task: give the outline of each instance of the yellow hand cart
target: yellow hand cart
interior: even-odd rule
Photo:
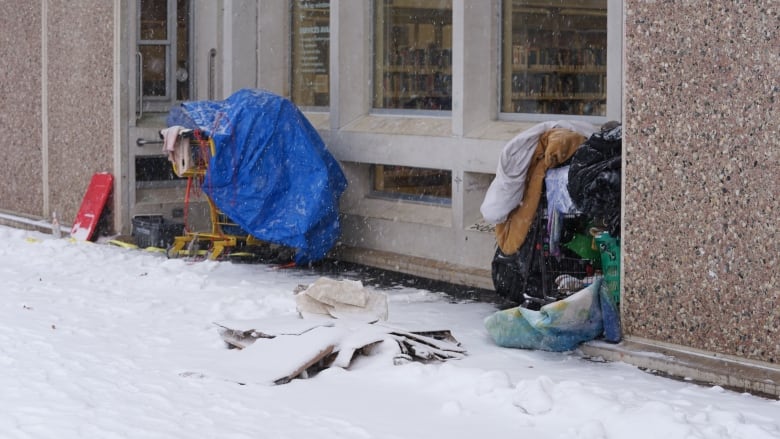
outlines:
[[[170,155],[174,172],[179,176],[187,178],[185,197],[185,235],[175,237],[172,246],[166,250],[168,258],[187,257],[204,257],[211,260],[227,258],[240,261],[272,260],[286,262],[292,261],[293,254],[291,250],[259,240],[244,231],[217,207],[209,195],[203,192],[209,208],[209,221],[211,226],[209,231],[190,231],[187,227],[187,214],[190,196],[193,190],[202,187],[206,176],[210,160],[216,154],[214,141],[199,129],[187,129],[177,132],[176,149]]]

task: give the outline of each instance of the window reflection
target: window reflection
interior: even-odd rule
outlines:
[[[451,200],[451,171],[447,170],[385,165],[374,165],[372,169],[373,175],[373,190],[375,194],[410,200],[448,204]]]
[[[292,79],[291,88],[292,100],[299,106],[325,107],[329,105],[329,83],[330,5],[328,0],[292,0],[292,16],[291,75]]]
[[[502,111],[512,113],[531,113],[589,115],[606,115],[606,78],[607,12],[606,0],[559,0],[555,1],[525,0],[506,0],[504,4],[503,14],[502,69]]]
[[[377,0],[375,4],[375,31],[374,108],[383,108],[451,110],[452,102],[452,0]]]

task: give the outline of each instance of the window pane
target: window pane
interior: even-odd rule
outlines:
[[[167,1],[163,0],[140,0],[140,21],[139,40],[167,40]]]
[[[138,60],[141,64],[136,66],[139,77],[140,89],[136,91],[142,96],[141,104],[143,111],[167,111],[174,102],[192,99],[193,73],[191,37],[193,33],[191,0],[137,0],[139,22],[138,26],[139,32],[137,42]]]
[[[144,96],[162,97],[166,96],[166,55],[167,45],[145,45],[138,48],[143,60],[142,67],[142,92]]]
[[[162,181],[182,179],[175,174],[167,156],[135,156],[135,180],[137,183],[154,181]]]
[[[449,203],[451,196],[451,171],[447,170],[405,167],[407,166],[373,165],[373,189],[375,193],[389,195],[394,197],[420,201],[439,202]]]
[[[606,114],[606,58],[607,36],[607,0],[505,0],[503,12],[504,16],[502,46],[502,111],[512,113],[534,113],[602,116]]]
[[[452,84],[452,0],[377,0],[375,4],[375,31],[374,108],[396,108],[442,110],[451,110]]]
[[[329,106],[329,44],[330,40],[329,29],[329,0],[292,0],[292,85],[292,100],[298,105],[324,107]]]

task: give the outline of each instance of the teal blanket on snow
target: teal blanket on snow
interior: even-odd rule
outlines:
[[[601,335],[604,329],[601,294],[602,277],[596,277],[591,285],[564,299],[546,305],[537,311],[519,307],[499,311],[485,318],[485,327],[498,346],[504,347],[545,350],[559,352],[571,350],[584,341],[592,340]]]

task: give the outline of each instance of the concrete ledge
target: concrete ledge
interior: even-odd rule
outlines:
[[[28,216],[0,210],[0,225],[2,225],[25,230],[31,230],[49,234],[52,233],[52,227],[51,223],[39,217]],[[70,231],[70,226],[61,223],[61,230],[65,233]]]
[[[637,366],[652,373],[707,385],[717,385],[731,390],[750,393],[765,397],[780,398],[780,366],[766,363],[754,362],[741,359],[720,356],[715,354],[696,351],[679,346],[656,343],[652,341],[635,338],[631,338],[616,344],[611,344],[601,341],[594,341],[581,344],[580,349],[586,355],[592,357],[600,357],[608,361],[620,361]]]
[[[394,253],[354,247],[338,247],[331,256],[335,259],[382,269],[449,283],[488,290],[493,290],[492,278],[490,270],[472,268],[433,260]]]

